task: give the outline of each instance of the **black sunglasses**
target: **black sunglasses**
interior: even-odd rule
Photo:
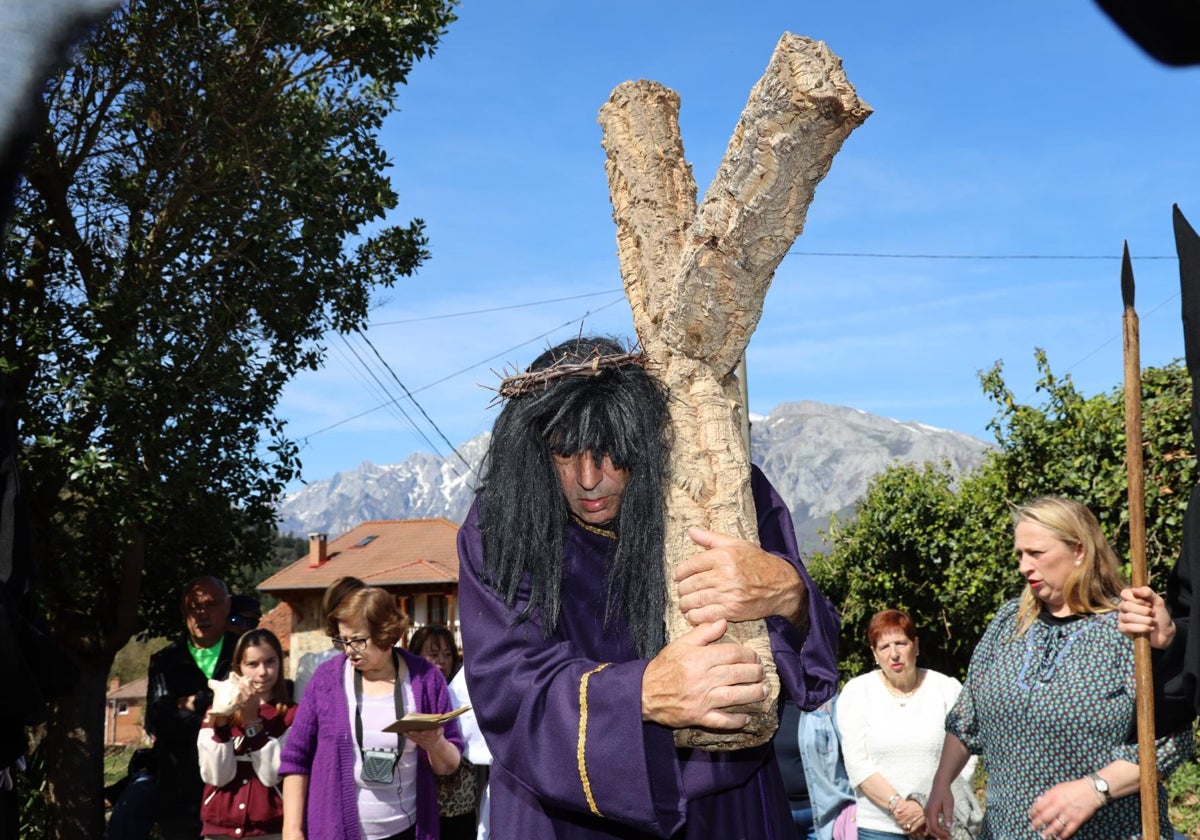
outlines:
[[[229,622],[237,626],[243,626],[247,629],[255,629],[259,626],[260,620],[256,617],[249,617],[238,615],[233,615],[229,617]]]

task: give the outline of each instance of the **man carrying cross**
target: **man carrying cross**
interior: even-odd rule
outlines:
[[[698,550],[668,581],[662,571],[665,499],[671,451],[666,392],[619,343],[583,337],[552,348],[500,389],[507,401],[495,424],[481,493],[459,533],[460,591],[467,677],[481,728],[493,753],[491,827],[497,837],[569,837],[794,838],[787,798],[769,745],[719,752],[675,748],[673,731],[684,726],[733,731],[746,725],[750,716],[730,707],[761,702],[767,693],[762,665],[752,651],[738,644],[716,644],[729,621],[765,620],[780,680],[801,709],[814,709],[835,691],[838,618],[800,564],[791,519],[784,502],[756,468],[751,479],[761,546],[697,528],[688,531]],[[664,615],[668,586],[678,588],[679,608],[694,629],[665,646]]]

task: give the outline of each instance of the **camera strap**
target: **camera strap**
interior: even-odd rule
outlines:
[[[363,680],[361,671],[355,669],[353,677],[356,702],[355,719],[355,733],[360,755],[363,753],[363,731],[362,714]],[[394,685],[394,698],[396,718],[398,720],[404,716],[403,680],[400,673],[400,654],[393,650],[393,656],[396,675]],[[403,751],[405,746],[405,738],[402,733],[397,732],[397,759]]]

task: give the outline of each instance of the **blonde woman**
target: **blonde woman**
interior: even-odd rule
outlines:
[[[1085,506],[1059,497],[1043,497],[1013,510],[1015,560],[1026,585],[1022,596],[1001,606],[974,653],[963,690],[947,719],[947,735],[925,815],[933,836],[947,839],[954,805],[949,783],[972,754],[981,754],[988,772],[983,838],[1104,839],[1140,837],[1137,748],[1134,738],[1135,695],[1132,642],[1118,630],[1116,606],[1125,584],[1118,570],[1118,562],[1094,515]],[[1158,740],[1158,770],[1164,777],[1191,754],[1191,734],[1189,730]],[[1161,838],[1172,838],[1165,788],[1159,784]]]

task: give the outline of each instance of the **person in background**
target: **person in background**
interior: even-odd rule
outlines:
[[[217,715],[210,710],[202,725],[197,743],[201,776],[205,784],[201,810],[204,837],[209,838],[278,837],[282,830],[283,816],[282,799],[277,791],[281,749],[297,709],[289,697],[282,674],[283,652],[278,638],[267,629],[250,629],[241,636],[232,655],[232,670],[246,681],[238,708],[230,715]]]
[[[333,614],[347,594],[366,587],[365,583],[356,577],[344,576],[337,579],[327,587],[322,598],[321,613],[326,634],[331,638],[338,636],[337,622],[333,619]],[[293,690],[293,697],[303,700],[305,687],[318,667],[323,663],[337,656],[340,650],[331,645],[327,650],[310,652],[303,655],[298,662]]]
[[[105,840],[144,840],[150,837],[155,820],[157,803],[156,772],[153,749],[140,748],[135,750],[129,762],[127,775],[111,786],[105,788],[106,797],[113,805],[105,830]]]
[[[453,775],[437,777],[441,840],[469,840],[477,835],[478,790],[473,765],[464,758]],[[437,666],[449,684],[460,669],[460,657],[453,633],[442,624],[427,624],[417,629],[410,640],[408,647],[410,651]]]
[[[226,624],[226,630],[235,634],[240,635],[252,629],[257,628],[261,620],[262,614],[259,600],[252,596],[239,594],[231,596],[230,603],[230,611]]]
[[[154,739],[154,754],[157,767],[158,821],[163,840],[196,840],[200,835],[201,825],[199,813],[203,788],[196,745],[201,723],[212,701],[208,679],[221,680],[228,676],[237,635],[225,631],[230,602],[228,591],[223,581],[211,576],[202,576],[186,583],[181,599],[181,610],[186,629],[185,635],[152,655],[149,666],[145,729]]]
[[[799,740],[801,711],[790,698],[786,698],[782,705],[779,716],[779,725],[774,738],[775,757],[780,769],[796,829],[796,836],[801,840],[817,840],[807,780]]]
[[[458,718],[464,743],[463,760],[470,763],[475,769],[475,782],[478,793],[477,820],[477,840],[488,840],[490,836],[490,802],[489,779],[492,755],[479,727],[473,707]],[[461,668],[451,681],[449,688],[454,709],[472,705],[466,680],[465,668]]]
[[[855,795],[851,786],[841,753],[840,738],[836,724],[837,694],[815,710],[799,713],[799,745],[812,810],[813,834],[819,840],[843,840],[835,831],[835,825],[839,819],[846,820],[856,815]],[[847,817],[841,816],[848,811]]]
[[[947,734],[925,814],[934,837],[950,838],[955,796],[949,784],[974,754],[982,756],[988,771],[982,837],[1092,838],[1099,840],[1142,835],[1135,719],[1136,692],[1132,642],[1118,628],[1117,607],[1124,584],[1116,557],[1092,512],[1078,502],[1058,497],[1043,497],[1013,509],[1014,549],[1019,572],[1027,583],[1020,597],[1002,605],[973,653],[965,685],[946,721]],[[1161,838],[1173,837],[1162,780],[1191,754],[1191,728],[1158,739],[1156,745]]]
[[[962,690],[959,680],[918,666],[919,643],[913,619],[903,610],[890,609],[878,612],[870,619],[866,635],[877,669],[849,680],[839,695],[836,716],[846,770],[856,793],[856,821],[860,840],[927,836],[926,819],[922,799],[930,789],[946,735],[945,718]],[[956,790],[962,803],[970,794],[974,760],[956,770]]]
[[[283,750],[280,773],[283,777],[284,837],[293,840],[309,836],[317,840],[437,840],[439,830],[435,776],[453,774],[461,760],[462,740],[455,720],[433,729],[395,733],[382,731],[408,711],[423,713],[445,713],[452,710],[448,688],[441,671],[420,657],[393,646],[404,636],[408,620],[391,594],[377,587],[367,587],[348,593],[331,615],[338,628],[332,644],[346,653],[322,664],[310,680]]]

